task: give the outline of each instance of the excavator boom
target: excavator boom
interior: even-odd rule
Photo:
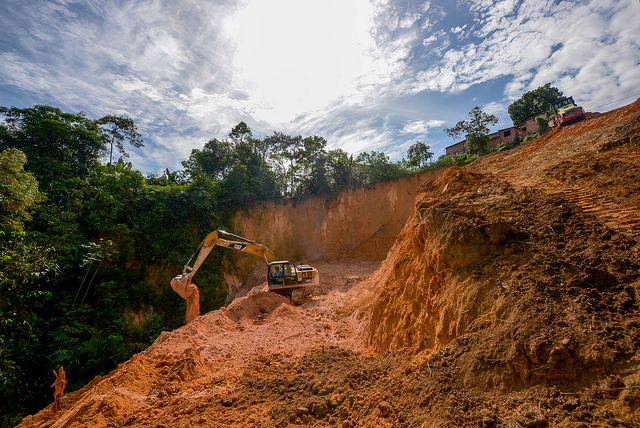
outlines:
[[[215,230],[207,235],[197,248],[187,263],[184,267],[182,276],[187,275],[190,279],[198,270],[211,251],[216,245],[252,254],[263,258],[267,264],[276,260],[276,257],[270,249],[260,243],[220,230]],[[189,265],[196,256],[193,266]]]

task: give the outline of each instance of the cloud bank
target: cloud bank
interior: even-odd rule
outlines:
[[[476,104],[501,117],[500,128],[508,127],[507,106],[527,91],[549,82],[593,111],[605,105],[607,110],[629,102],[640,86],[640,25],[640,4],[634,0],[536,0],[405,1],[391,0],[316,1],[306,0],[219,0],[215,2],[154,0],[89,1],[73,0],[44,1],[5,0],[0,6],[0,104],[26,106],[36,103],[50,104],[68,111],[83,111],[96,118],[106,114],[125,114],[134,119],[148,146],[131,152],[133,165],[149,173],[178,168],[193,148],[201,148],[209,138],[223,138],[239,121],[246,121],[258,136],[279,132],[325,136],[330,147],[357,153],[366,150],[382,151],[398,160],[417,139],[440,151],[452,142],[441,131],[464,118]]]

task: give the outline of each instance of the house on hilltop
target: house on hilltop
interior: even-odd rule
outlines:
[[[490,150],[495,149],[500,144],[513,142],[520,134],[520,128],[516,127],[512,127],[503,129],[489,135],[490,140],[486,147]],[[467,140],[464,140],[453,145],[446,147],[446,155],[451,156],[466,152],[465,144]]]
[[[524,122],[518,126],[522,135],[526,135],[541,131],[538,123],[536,119],[540,117],[544,119],[548,119],[547,114],[543,114],[538,116],[527,119]]]
[[[519,135],[520,129],[516,127],[510,127],[502,130],[490,135],[490,140],[487,146],[488,150],[495,149],[500,143],[510,143],[514,141]]]
[[[490,140],[486,147],[490,150],[495,149],[500,143],[509,143],[514,142],[517,138],[541,131],[536,118],[540,117],[547,120],[547,114],[543,114],[535,117],[528,118],[520,125],[503,129],[489,135]],[[466,152],[465,144],[466,139],[445,148],[446,152],[446,155],[451,156]]]
[[[465,146],[466,140],[464,140],[460,142],[445,148],[447,156],[451,156],[463,153],[466,151]]]

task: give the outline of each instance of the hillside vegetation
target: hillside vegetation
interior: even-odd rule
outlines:
[[[317,261],[322,282],[311,290],[313,295],[300,307],[292,306],[286,298],[267,292],[258,269],[246,282],[238,297],[224,308],[208,312],[188,325],[160,335],[152,345],[112,371],[63,398],[63,409],[55,413],[51,405],[23,420],[19,427],[298,426],[385,427],[428,427],[637,426],[640,422],[640,311],[638,291],[640,278],[640,102],[553,131],[515,149],[486,156],[464,167],[452,167],[427,178],[417,194],[412,212],[383,262],[359,261],[345,252],[336,260]],[[331,224],[300,203],[300,209],[255,216],[262,224],[242,223],[246,230],[306,221],[309,227]],[[291,242],[273,237],[272,246],[286,248]],[[388,191],[379,200],[388,201]]]

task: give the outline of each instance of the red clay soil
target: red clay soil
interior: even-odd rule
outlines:
[[[640,283],[640,102],[547,133],[513,150],[485,156],[464,168],[452,167],[421,187],[412,214],[383,263],[347,261],[316,264],[322,280],[302,306],[294,307],[284,297],[267,292],[260,284],[222,309],[201,316],[187,326],[161,335],[152,346],[105,376],[62,398],[62,409],[54,414],[52,406],[24,419],[19,427],[283,427],[287,426],[340,427],[640,427],[640,311],[638,290]]]

